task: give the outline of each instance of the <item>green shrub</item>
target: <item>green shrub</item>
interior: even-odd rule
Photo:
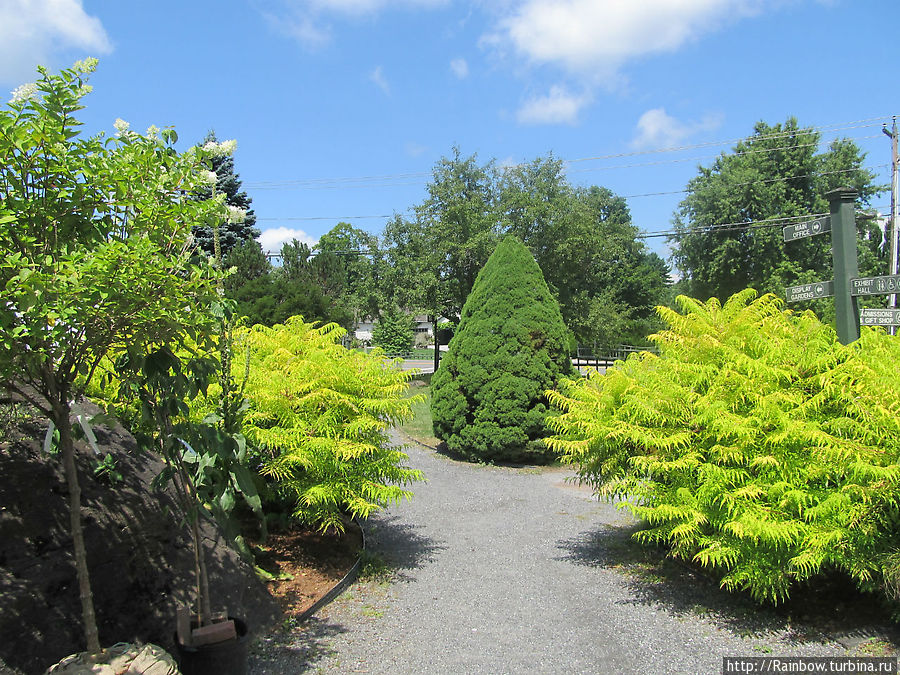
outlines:
[[[260,450],[261,472],[274,481],[277,492],[294,505],[294,517],[323,529],[343,527],[342,513],[364,518],[383,506],[412,496],[403,486],[423,478],[420,472],[405,467],[406,455],[389,443],[388,430],[395,424],[411,418],[411,405],[422,397],[404,398],[411,373],[385,367],[381,353],[368,354],[343,348],[339,342],[345,331],[334,323],[317,328],[295,316],[282,325],[236,330],[234,338],[235,358],[233,366],[236,377],[247,368],[246,396],[249,407],[245,414],[243,431],[250,443]],[[249,350],[249,360],[240,358],[244,350]]]
[[[525,246],[516,237],[507,237],[496,249],[479,274],[462,311],[460,322],[446,355],[432,381],[432,411],[435,435],[446,443],[449,450],[470,459],[492,462],[545,462],[551,455],[540,440],[546,433],[547,401],[544,391],[555,386],[561,374],[568,373],[571,367],[565,347],[566,332],[557,303],[549,291],[539,267]]]
[[[397,308],[382,312],[382,313],[373,329],[372,338],[373,345],[379,347],[387,354],[396,356],[408,354],[412,349],[414,342],[414,321],[410,315]]]
[[[668,544],[672,556],[694,561],[721,574],[721,585],[728,590],[748,590],[756,600],[776,603],[787,598],[792,585],[836,569],[847,574],[865,591],[881,586],[897,541],[900,434],[900,390],[897,386],[900,342],[878,329],[863,329],[862,339],[848,346],[840,345],[834,331],[811,314],[783,311],[779,299],[749,290],[733,296],[723,307],[714,299],[705,304],[682,296],[677,299],[684,314],[662,307],[658,311],[669,328],[652,338],[660,348],[659,357],[644,352],[616,365],[604,376],[563,383],[562,393],[550,393],[552,403],[565,412],[550,422],[557,435],[547,443],[579,468],[580,477],[595,486],[602,495],[617,499],[650,526],[636,535],[641,541]]]

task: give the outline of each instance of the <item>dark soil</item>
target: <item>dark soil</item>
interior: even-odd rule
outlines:
[[[343,579],[358,559],[362,545],[362,535],[358,526],[351,521],[343,534],[333,532],[323,533],[306,529],[296,529],[289,532],[270,534],[264,549],[258,552],[256,561],[259,566],[275,578],[267,584],[272,595],[277,600],[285,618],[299,617]]]
[[[193,581],[193,558],[187,533],[174,512],[174,504],[169,492],[153,492],[149,484],[162,468],[158,458],[137,451],[133,437],[122,428],[95,428],[101,448],[114,453],[121,481],[94,477],[95,455],[84,446],[78,452],[86,545],[101,643],[104,647],[120,642],[153,642],[171,650],[176,606],[189,602]],[[67,655],[84,650],[80,603],[68,526],[67,490],[59,457],[45,455],[40,448],[47,422],[30,418],[0,436],[0,673],[5,665],[27,673],[40,673]],[[245,619],[254,633],[264,632],[281,619],[280,605],[248,564],[229,548],[215,528],[206,522],[204,532],[214,608]]]

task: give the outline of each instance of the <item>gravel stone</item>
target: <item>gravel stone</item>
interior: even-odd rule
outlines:
[[[639,526],[627,512],[593,498],[590,490],[566,482],[574,473],[567,469],[507,468],[456,462],[422,446],[407,446],[411,465],[423,471],[429,482],[413,486],[415,498],[382,512],[365,523],[367,545],[393,569],[391,581],[359,581],[310,622],[258,643],[250,668],[255,675],[310,672],[391,674],[422,673],[721,673],[723,656],[822,656],[859,654],[849,649],[847,640],[820,630],[821,621],[804,622],[781,611],[760,608],[742,596],[722,592],[715,581],[634,543],[630,537]],[[870,625],[850,625],[855,650],[864,636],[893,641],[880,615]]]

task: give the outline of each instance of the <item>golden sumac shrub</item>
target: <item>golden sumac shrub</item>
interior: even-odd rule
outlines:
[[[635,535],[640,541],[667,545],[672,556],[693,561],[719,574],[723,588],[748,591],[757,601],[777,603],[786,599],[793,585],[828,572],[844,572],[864,591],[891,587],[892,551],[897,548],[900,433],[900,341],[879,329],[863,328],[861,339],[845,347],[813,313],[785,311],[779,298],[746,290],[731,297],[723,306],[714,298],[706,303],[679,296],[679,310],[658,309],[667,329],[652,337],[660,354],[641,353],[617,364],[604,375],[562,383],[560,393],[547,393],[562,414],[550,420],[555,434],[547,443],[603,496],[619,500],[648,526]]]
[[[339,341],[346,331],[334,323],[318,327],[297,316],[271,328],[259,325],[234,332],[234,374],[246,377],[244,392],[247,407],[242,431],[258,453],[259,469],[280,496],[293,505],[293,517],[323,529],[343,527],[345,513],[362,519],[387,505],[413,496],[406,486],[425,478],[420,472],[407,466],[408,456],[390,441],[390,427],[411,417],[411,405],[421,397],[405,397],[411,375],[385,360],[379,349],[369,354],[344,348]]]
[[[566,331],[557,302],[549,290],[540,269],[528,249],[515,237],[509,236],[500,243],[479,274],[462,310],[460,321],[447,353],[432,381],[432,415],[435,436],[445,442],[449,451],[475,461],[496,462],[543,463],[553,455],[540,440],[547,434],[546,419],[550,412],[545,390],[555,387],[561,375],[569,373],[571,366],[566,347]]]

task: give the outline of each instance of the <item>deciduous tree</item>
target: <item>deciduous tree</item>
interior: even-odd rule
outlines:
[[[829,245],[818,236],[785,244],[781,230],[785,223],[777,219],[812,217],[829,211],[824,195],[838,186],[852,186],[859,194],[859,205],[864,208],[880,188],[873,183],[874,175],[863,167],[864,155],[851,140],[837,140],[824,152],[818,152],[821,134],[813,129],[801,127],[795,118],[790,118],[783,124],[756,123],[753,135],[737,144],[732,152],[720,155],[710,167],[700,167],[698,175],[688,183],[688,195],[682,202],[675,216],[677,234],[673,236],[673,258],[684,276],[690,280],[691,294],[700,297],[726,298],[745,288],[782,294],[785,286],[832,278]],[[882,234],[871,220],[858,219],[861,248],[860,271],[864,274],[873,274],[881,254]]]
[[[191,256],[190,227],[220,217],[224,209],[219,201],[188,198],[201,189],[205,171],[203,150],[179,154],[173,148],[175,131],[152,129],[144,136],[133,132],[119,119],[117,138],[81,137],[77,117],[97,60],[90,59],[54,76],[41,67],[38,82],[19,88],[7,108],[0,113],[0,379],[46,414],[59,433],[59,445],[69,490],[70,521],[88,651],[100,651],[81,521],[80,489],[75,468],[72,416],[73,405],[81,398],[100,362],[111,349],[132,344],[172,344],[204,328],[208,307],[216,299],[211,267]]]

